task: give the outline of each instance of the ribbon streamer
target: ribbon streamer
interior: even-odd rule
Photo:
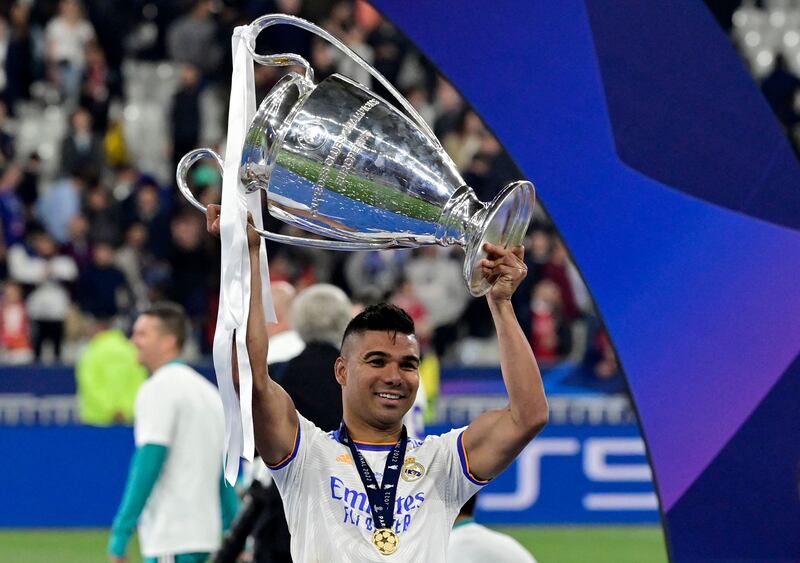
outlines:
[[[226,481],[234,485],[238,474],[240,456],[251,462],[255,449],[252,416],[252,372],[246,348],[246,334],[250,296],[250,267],[247,240],[247,211],[251,212],[256,227],[263,228],[262,221],[260,191],[245,196],[238,173],[245,136],[256,111],[253,61],[246,44],[252,40],[250,26],[236,27],[232,37],[233,66],[226,147],[223,170],[222,195],[220,225],[221,247],[221,277],[219,310],[213,348],[214,364],[225,415],[225,451],[224,468]],[[265,243],[260,240],[261,287],[265,316],[268,322],[276,321],[271,295]],[[232,349],[234,341],[238,363],[239,398],[234,390],[232,375]]]

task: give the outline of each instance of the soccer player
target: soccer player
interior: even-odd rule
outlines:
[[[511,297],[526,275],[521,246],[509,249],[486,244],[487,258],[482,261],[482,272],[493,284],[487,298],[499,340],[502,373],[510,400],[506,408],[481,414],[466,427],[420,441],[408,438],[401,419],[413,404],[419,382],[419,347],[411,318],[398,307],[383,304],[367,308],[353,319],[347,327],[333,372],[342,389],[343,421],[338,430],[325,433],[297,413],[287,393],[269,377],[266,361],[268,345],[260,291],[252,291],[247,331],[248,356],[253,372],[253,408],[256,449],[271,469],[284,503],[292,537],[291,550],[294,563],[418,562],[446,561],[449,532],[461,506],[491,479],[505,469],[547,422],[548,409],[540,374],[535,358],[514,314]],[[249,228],[251,287],[260,288],[259,237]],[[207,227],[212,234],[219,234],[219,206],[208,206]]]
[[[109,560],[115,563],[125,562],[127,545],[137,520],[141,550],[146,562],[167,561],[190,563],[203,561],[219,547],[223,528],[234,518],[237,505],[236,493],[223,481],[222,460],[224,441],[224,419],[221,401],[215,386],[179,360],[186,334],[187,320],[182,308],[172,303],[155,304],[136,319],[131,340],[138,352],[138,360],[150,373],[149,379],[140,387],[135,406],[134,429],[136,448],[123,499],[113,524],[108,546]]]
[[[447,563],[536,563],[535,559],[521,544],[511,537],[492,530],[475,522],[474,514],[478,493],[464,504],[460,511],[450,536],[447,558]]]

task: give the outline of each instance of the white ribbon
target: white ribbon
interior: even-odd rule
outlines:
[[[225,478],[234,485],[238,474],[240,456],[252,462],[255,447],[252,417],[252,372],[246,348],[246,334],[250,296],[250,267],[247,240],[247,210],[251,212],[255,226],[262,228],[260,191],[245,196],[239,178],[239,169],[245,137],[256,109],[252,58],[245,44],[252,38],[249,26],[236,27],[232,37],[233,64],[226,148],[224,161],[220,226],[221,242],[221,277],[219,310],[213,348],[214,365],[225,414]],[[261,288],[266,319],[270,322],[276,321],[271,295],[265,245],[262,239],[260,243]],[[238,363],[239,393],[238,399],[232,381],[232,347],[234,336]]]

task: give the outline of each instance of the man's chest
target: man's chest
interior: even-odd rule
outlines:
[[[310,477],[319,499],[320,507],[331,519],[339,522],[346,527],[355,527],[371,534],[377,527],[367,490],[349,452],[341,451],[334,456],[333,462],[318,466]],[[394,532],[399,535],[407,532],[415,527],[415,523],[425,519],[432,512],[440,512],[443,502],[435,482],[435,456],[416,455],[412,452],[406,455],[400,468],[396,483],[388,483],[390,489],[395,488],[394,498],[391,507]],[[378,452],[364,452],[364,456],[374,473],[377,482],[382,487],[387,454]]]

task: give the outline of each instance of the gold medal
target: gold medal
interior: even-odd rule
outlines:
[[[386,528],[378,529],[373,532],[372,539],[373,543],[378,551],[385,556],[393,554],[397,549],[399,541],[398,537],[393,530]]]

